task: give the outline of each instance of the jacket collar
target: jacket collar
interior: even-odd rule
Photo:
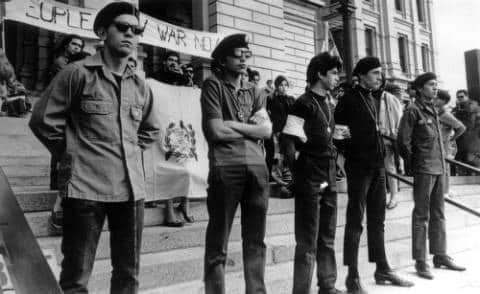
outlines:
[[[103,51],[100,51],[93,55],[94,56],[89,56],[85,58],[84,62],[84,66],[88,68],[97,68],[101,70],[105,78],[111,82],[113,84],[118,87],[117,82],[113,75],[113,73],[107,68],[103,59],[102,54]],[[136,74],[133,68],[127,63],[127,65],[123,74],[122,77],[124,79],[131,77],[134,77]]]
[[[415,98],[415,103],[419,108],[421,110],[434,116],[438,115],[434,107],[433,103],[426,102],[421,98],[417,98],[416,100]]]

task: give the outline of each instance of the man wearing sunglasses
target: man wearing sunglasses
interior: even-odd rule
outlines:
[[[104,43],[104,48],[98,53],[81,61],[70,64],[56,76],[36,105],[29,125],[35,134],[51,152],[61,153],[59,165],[59,192],[64,198],[62,205],[64,209],[62,252],[64,257],[59,282],[64,293],[88,293],[87,286],[93,267],[97,245],[106,217],[109,225],[112,263],[111,293],[138,293],[139,262],[143,224],[145,189],[142,152],[157,139],[159,131],[152,93],[146,84],[128,64],[129,58],[136,49],[138,36],[143,31],[139,26],[139,11],[131,4],[124,2],[113,2],[99,11],[94,22],[94,31]]]
[[[225,294],[225,267],[228,240],[237,207],[241,206],[241,215],[244,270],[247,294],[265,293],[264,273],[266,258],[266,246],[264,242],[268,201],[268,174],[262,149],[258,142],[270,137],[272,127],[265,108],[265,100],[260,98],[259,90],[251,84],[241,80],[241,75],[246,73],[247,66],[246,61],[251,55],[245,34],[236,34],[227,37],[220,42],[212,53],[212,69],[215,74],[206,79],[203,85],[201,99],[203,131],[209,146],[209,157],[210,167],[208,179],[207,204],[209,219],[206,235],[204,274],[206,294]]]

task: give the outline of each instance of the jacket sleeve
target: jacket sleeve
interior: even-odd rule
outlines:
[[[159,137],[160,133],[160,126],[157,108],[155,104],[155,99],[153,98],[153,94],[150,88],[146,84],[146,102],[143,109],[142,121],[139,128],[137,132],[139,146],[144,150],[149,148]]]
[[[49,151],[53,154],[62,154],[66,148],[65,129],[68,115],[71,105],[72,95],[75,95],[80,87],[81,82],[78,70],[74,65],[68,67],[58,73],[43,93],[39,101],[35,104],[29,124],[29,126],[34,134]]]
[[[417,120],[415,110],[412,108],[408,108],[405,112],[401,119],[398,131],[397,142],[400,155],[403,157],[407,164],[411,164],[412,154],[412,136],[415,124]]]

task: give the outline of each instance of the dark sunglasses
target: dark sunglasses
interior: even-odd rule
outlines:
[[[462,99],[466,97],[464,95],[460,95],[456,97],[458,98],[456,99]]]
[[[253,52],[247,49],[238,48],[234,48],[232,52],[231,56],[239,58],[243,56],[243,57],[247,59],[251,57]]]
[[[125,33],[129,30],[127,29],[131,29],[132,33],[136,35],[140,35],[143,34],[144,30],[145,30],[146,24],[142,27],[141,27],[137,25],[133,25],[125,23],[119,22],[113,22],[113,24],[119,32]]]

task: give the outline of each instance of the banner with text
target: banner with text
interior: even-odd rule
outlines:
[[[5,3],[5,19],[19,22],[35,26],[44,29],[67,34],[76,34],[86,38],[96,39],[97,38],[92,29],[97,10],[69,5],[63,4],[55,1],[45,0],[13,0]],[[217,43],[225,36],[222,34],[207,32],[189,29],[178,26],[156,19],[145,14],[141,13],[140,20],[140,26],[147,25],[144,34],[140,38],[140,43],[163,48],[209,59],[211,54]]]
[[[145,176],[147,189],[147,201],[167,199],[180,196],[186,196],[190,198],[206,197],[207,179],[209,167],[208,158],[208,145],[203,134],[201,120],[200,89],[196,88],[175,86],[162,83],[152,79],[146,79],[154,95],[156,113],[160,121],[160,140],[144,153]]]

